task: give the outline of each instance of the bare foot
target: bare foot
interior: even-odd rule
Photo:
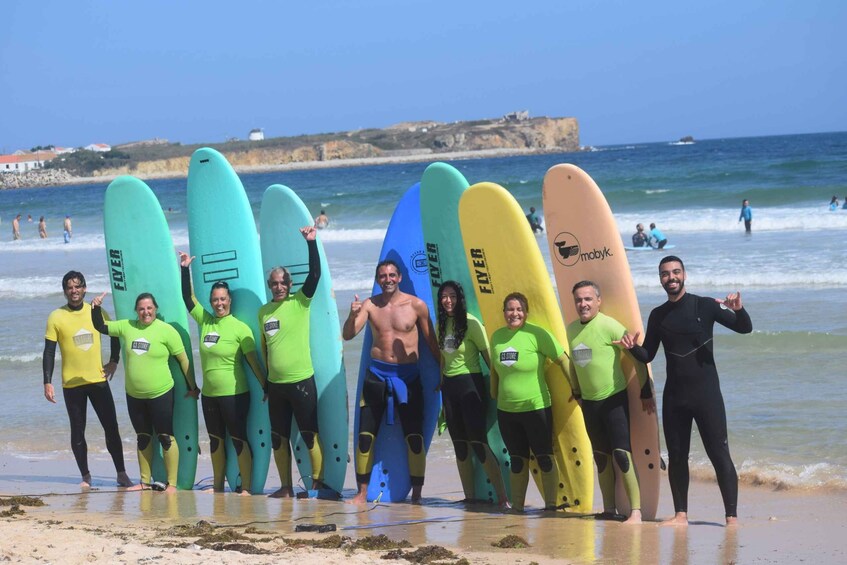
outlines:
[[[128,487],[132,487],[134,484],[128,476],[126,472],[118,472],[116,480],[118,486],[123,488]]]
[[[421,504],[422,498],[422,485],[412,486],[411,501],[414,504]]]
[[[513,508],[508,500],[503,500],[499,502],[498,501],[498,506],[501,511],[507,511]]]
[[[244,489],[243,489],[237,493],[240,496],[252,496],[250,492],[248,490]]]
[[[359,489],[356,495],[347,502],[349,504],[367,504],[367,496],[368,484],[359,484]]]
[[[86,474],[82,476],[82,481],[81,481],[79,486],[82,488],[90,488],[91,486],[91,477],[90,473],[86,473]]]
[[[139,484],[135,484],[127,488],[127,491],[134,491],[149,490],[149,487],[144,487],[146,486],[140,483]]]
[[[732,516],[728,516],[727,518],[726,516],[726,526],[729,527],[736,527],[739,525],[737,517]]]
[[[178,491],[177,490],[176,486],[170,484],[165,488],[164,492],[167,494],[174,494]]]
[[[293,487],[282,487],[268,496],[271,498],[293,498],[294,496]]]
[[[661,526],[688,526],[687,512],[677,512],[673,517],[660,523]]]
[[[642,524],[642,515],[640,509],[633,509],[628,519],[623,522],[625,524],[629,524],[633,525]]]

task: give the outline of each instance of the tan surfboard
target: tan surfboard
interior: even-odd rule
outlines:
[[[573,302],[571,290],[574,284],[582,280],[592,280],[600,286],[602,300],[601,311],[619,321],[630,333],[643,332],[643,326],[625,249],[611,210],[601,190],[589,175],[573,164],[554,165],[546,174],[543,185],[543,204],[550,254],[565,323],[569,324],[578,318]],[[659,499],[661,458],[659,448],[658,419],[656,414],[648,414],[642,410],[639,384],[631,356],[622,353],[622,364],[628,383],[631,437],[633,456],[639,479],[643,519],[655,519]],[[629,503],[620,481],[617,482],[616,501],[618,512],[629,514]]]

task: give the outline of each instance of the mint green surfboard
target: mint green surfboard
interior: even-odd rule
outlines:
[[[431,284],[434,308],[438,310],[438,288],[443,281],[452,280],[459,282],[464,290],[468,312],[482,321],[465,254],[459,220],[459,200],[469,184],[462,174],[452,166],[438,162],[427,167],[421,179],[421,213]],[[485,385],[487,438],[492,451],[498,459],[499,466],[508,494],[509,490],[509,457],[501,436],[497,422],[496,402],[489,398],[489,374],[485,363],[481,361]],[[471,453],[474,465],[475,499],[497,502],[496,493],[478,459]]]
[[[251,328],[257,345],[257,354],[261,357],[259,332],[257,314],[265,296],[265,290],[258,237],[253,213],[240,179],[223,156],[212,148],[202,148],[195,151],[190,161],[187,188],[190,253],[195,258],[191,266],[194,291],[197,300],[207,311],[212,312],[209,300],[211,286],[218,281],[226,281],[230,287],[233,315]],[[250,407],[247,422],[247,433],[253,456],[253,467],[251,489],[254,494],[263,492],[267,476],[271,454],[270,426],[267,405],[263,400],[264,392],[245,360],[244,367],[250,389]],[[227,441],[227,475],[231,489],[241,485],[236,457],[231,441]]]
[[[192,348],[189,337],[187,315],[182,299],[178,266],[172,238],[162,209],[155,195],[145,183],[133,176],[122,176],[115,179],[106,190],[104,208],[104,228],[106,252],[112,295],[117,319],[136,319],[135,300],[141,292],[151,292],[158,303],[158,317],[173,326],[180,334],[191,364],[190,370],[193,374]],[[198,452],[198,432],[197,399],[185,398],[187,385],[177,362],[172,357],[169,363],[174,382],[174,434],[179,449],[178,488],[188,490],[193,488],[196,472]],[[167,481],[158,440],[154,438],[156,442],[153,476],[154,480],[163,482]],[[123,347],[125,358],[128,350]]]
[[[332,286],[332,280],[319,233],[317,243],[320,255],[321,276],[310,306],[310,348],[318,396],[319,437],[323,451],[324,471],[324,483],[337,492],[342,492],[347,468],[347,453],[349,438],[349,422],[347,402],[347,393],[338,310]],[[283,266],[292,274],[292,294],[298,291],[308,274],[308,246],[299,229],[313,224],[313,220],[307,208],[293,190],[283,185],[272,185],[264,193],[260,211],[261,247],[265,275],[274,267]],[[294,421],[292,428],[294,442],[293,457],[303,478],[312,477],[312,470],[307,448]],[[267,300],[272,298],[268,291]]]

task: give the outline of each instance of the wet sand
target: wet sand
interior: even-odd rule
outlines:
[[[742,487],[740,499],[740,528],[724,528],[722,507],[716,483],[709,481],[692,482],[690,505],[692,524],[687,528],[660,527],[657,523],[629,526],[561,512],[551,516],[538,511],[540,499],[532,484],[528,501],[533,507],[526,515],[502,514],[486,505],[468,507],[458,502],[461,496],[455,471],[442,461],[430,467],[423,505],[401,504],[371,504],[363,507],[321,500],[276,500],[261,496],[246,497],[185,490],[172,496],[150,491],[127,493],[116,490],[113,477],[96,473],[109,468],[107,462],[94,463],[94,487],[86,493],[79,488],[73,461],[25,460],[0,456],[0,493],[4,495],[38,495],[46,506],[21,506],[22,513],[1,517],[0,559],[27,562],[141,562],[162,558],[171,563],[271,563],[293,558],[305,564],[345,561],[352,563],[408,563],[382,558],[389,550],[351,549],[353,541],[382,534],[395,541],[408,540],[413,546],[403,552],[435,544],[448,549],[457,557],[442,562],[455,563],[462,557],[473,563],[583,563],[587,562],[703,564],[720,563],[792,563],[813,560],[818,564],[847,563],[847,527],[842,515],[847,503],[847,494],[839,492],[779,491],[764,487]],[[210,523],[217,535],[230,528],[245,539],[209,540],[193,532],[176,536],[174,526],[193,526],[202,520]],[[299,544],[298,539],[316,539],[339,543],[333,534],[351,538],[338,549],[320,549]],[[498,549],[491,545],[509,534],[527,539],[531,547],[520,549]],[[336,533],[294,533],[297,524],[335,524]],[[665,482],[660,508],[663,517],[671,513],[671,501]],[[202,457],[198,478],[210,470]],[[272,470],[266,492],[270,492],[276,478]],[[241,553],[257,549],[265,554]],[[11,505],[0,508],[8,513]]]

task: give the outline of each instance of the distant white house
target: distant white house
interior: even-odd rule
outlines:
[[[249,141],[259,141],[264,140],[264,134],[262,128],[255,128],[250,131],[248,137]]]
[[[94,143],[84,147],[85,150],[97,152],[106,152],[111,151],[111,146],[107,144],[99,143]]]
[[[55,147],[53,151],[58,155],[72,153],[76,151],[76,149],[74,148],[59,147]]]
[[[32,153],[19,151],[12,155],[0,155],[0,172],[5,173],[21,173],[36,169],[41,169],[47,161],[53,160],[56,156],[52,151],[40,151]]]

